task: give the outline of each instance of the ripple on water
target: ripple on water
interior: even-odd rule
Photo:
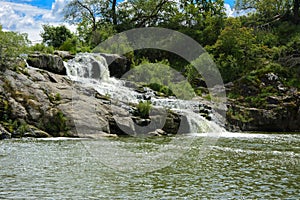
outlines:
[[[195,140],[193,144],[183,156],[165,168],[144,174],[130,174],[117,172],[104,165],[87,151],[81,140],[14,140],[0,141],[0,199],[37,199],[41,198],[56,199],[165,199],[269,199],[297,199],[299,195],[299,145],[300,137],[296,135],[279,135],[271,134],[267,136],[248,136],[232,134],[233,137],[220,137],[217,142],[209,147],[211,151],[204,157],[199,158],[199,153],[204,140],[200,138]],[[154,149],[165,142],[155,138],[144,141],[132,138],[119,138],[110,141],[120,144],[132,145],[132,148],[139,148],[147,146]]]

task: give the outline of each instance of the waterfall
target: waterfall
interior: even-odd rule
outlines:
[[[214,121],[210,121],[200,115],[199,110],[203,105],[199,101],[187,100],[182,100],[174,98],[166,98],[156,97],[154,92],[147,87],[143,93],[137,91],[132,88],[126,87],[125,81],[109,77],[109,71],[107,63],[104,57],[98,54],[86,53],[80,53],[73,59],[64,63],[67,70],[67,74],[70,78],[72,80],[76,82],[95,89],[101,95],[109,96],[112,101],[118,102],[118,106],[125,108],[131,108],[127,105],[131,103],[136,104],[147,99],[151,99],[152,105],[169,109],[181,115],[186,117],[190,133],[203,133],[222,132],[225,130]],[[211,111],[210,115],[212,115]]]
[[[81,53],[76,55],[75,59],[70,60],[66,63],[65,64],[67,71],[68,76],[71,77],[72,80],[77,81],[90,80],[92,79],[100,81],[107,81],[109,78],[109,72],[107,64],[105,58],[101,56],[96,54],[85,53]]]

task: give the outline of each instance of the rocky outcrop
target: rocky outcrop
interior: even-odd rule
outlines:
[[[227,119],[228,123],[227,126],[230,131],[254,131],[277,132],[289,132],[300,131],[300,92],[295,88],[284,85],[279,76],[273,73],[268,73],[258,76],[260,78],[247,80],[248,79],[241,79],[227,85],[228,92],[233,92],[240,95],[238,99],[231,99],[228,103]]]
[[[0,123],[0,140],[5,139],[10,139],[11,137],[11,133],[9,133]]]
[[[62,75],[66,75],[66,71],[65,67],[63,63],[63,60],[69,60],[74,58],[75,56],[66,51],[56,51],[55,50],[54,55],[46,54],[42,54],[38,53],[29,55],[27,59],[28,64],[33,67],[46,70],[53,73]],[[100,55],[104,57],[107,61],[110,73],[110,76],[118,78],[121,78],[124,74],[130,70],[130,66],[131,64],[129,60],[124,56],[121,56],[117,54],[110,54],[100,53]]]
[[[187,133],[189,128],[186,124],[182,125],[181,120],[185,117],[176,113],[169,111],[163,114],[159,111],[158,112],[154,111],[155,114],[151,115],[149,119],[144,119],[140,117],[134,116],[129,116],[125,111],[124,114],[126,115],[121,115],[115,112],[110,114],[109,121],[109,127],[112,134],[122,135],[143,136],[159,136],[171,134],[176,135],[174,134]],[[152,110],[158,110],[160,109],[154,108]]]
[[[0,101],[1,109],[0,111],[2,115],[1,122],[4,128],[11,133],[11,137],[38,137],[61,136],[67,136],[69,131],[68,124],[69,122],[61,108],[59,106],[61,101],[68,102],[69,95],[65,100],[61,96],[65,93],[66,89],[73,90],[68,81],[65,77],[53,74],[45,71],[28,68],[23,70],[23,73],[7,70],[0,76],[0,80],[3,84],[0,85],[0,94],[1,98]]]
[[[101,53],[100,55],[104,57],[106,60],[107,61],[110,73],[110,76],[118,78],[121,78],[124,74],[130,70],[130,66],[131,64],[128,59],[124,56],[121,56],[117,54],[109,54]]]
[[[56,50],[55,52],[54,50],[54,55],[56,55],[60,57],[64,60],[69,60],[75,58],[75,56],[71,54],[69,53],[71,52],[66,51],[62,51]]]
[[[177,134],[181,118],[177,113],[168,113],[166,117],[166,124],[161,117],[161,113],[160,109],[156,109],[151,119],[144,119],[134,115],[126,110],[122,109],[116,105],[115,107],[110,98],[101,95],[91,88],[84,88],[80,85],[75,84],[66,76],[56,74],[43,70],[31,68],[21,68],[17,71],[7,69],[4,73],[0,75],[0,112],[1,116],[0,123],[0,138],[3,139],[13,137],[60,137],[64,136],[69,137],[85,137],[94,138],[112,136],[132,133],[126,129],[134,130],[133,134],[138,134],[142,132],[138,128],[149,124],[150,120],[156,123],[155,127],[150,126],[148,135],[163,135],[169,133]],[[136,109],[134,105],[126,106],[132,109]]]
[[[287,132],[300,131],[300,109],[299,104],[297,105],[293,103],[286,103],[281,106],[277,106],[273,108],[269,109],[249,108],[241,106],[230,106],[229,111],[227,114],[227,119],[230,125],[229,124],[230,129],[240,130],[245,131],[254,131],[277,132]]]
[[[60,56],[56,55],[44,54],[30,54],[27,59],[27,63],[31,66],[37,68],[47,70],[47,71],[62,75],[66,75],[66,69],[64,65],[63,60]]]

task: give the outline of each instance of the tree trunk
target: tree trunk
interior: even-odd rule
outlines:
[[[117,21],[116,10],[116,6],[117,0],[113,0],[112,3],[112,12],[113,24],[116,25],[117,25]]]
[[[97,28],[96,17],[95,17],[93,12],[89,6],[84,4],[78,0],[76,1],[78,5],[86,10],[87,10],[87,11],[89,14],[92,21],[92,30],[93,32],[96,31]]]
[[[294,17],[293,15],[293,19],[295,24],[299,24],[300,20],[299,11],[300,4],[299,0],[294,0],[293,13]]]

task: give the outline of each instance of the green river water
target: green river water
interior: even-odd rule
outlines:
[[[7,140],[0,141],[0,199],[300,199],[300,134],[247,134],[231,133],[220,137],[213,143],[207,143],[205,156],[200,156],[204,142],[205,136],[200,137],[196,135],[186,136],[186,139],[194,138],[193,143],[189,146],[181,157],[163,168],[143,173],[136,173],[119,171],[106,164],[86,147],[90,140],[56,139],[49,139],[45,140],[31,139]],[[156,138],[141,139],[135,138],[112,138],[97,141],[101,143],[116,144],[120,145],[125,144],[132,150],[136,149],[151,148],[169,143],[168,139]],[[111,159],[117,163],[119,159],[116,151],[107,145],[108,151],[112,153]],[[156,162],[152,160],[153,167]],[[132,162],[129,157],[128,163]]]

